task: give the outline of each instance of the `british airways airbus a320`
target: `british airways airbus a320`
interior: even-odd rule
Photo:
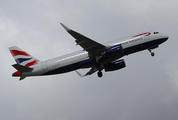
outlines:
[[[96,72],[97,72],[99,78],[103,76],[102,71],[104,68],[105,72],[107,72],[121,69],[125,67],[125,63],[124,59],[119,59],[121,58],[126,55],[127,55],[144,50],[148,50],[151,54],[151,56],[154,56],[154,54],[151,50],[156,48],[168,39],[168,36],[157,32],[148,32],[140,34],[133,36],[132,37],[121,42],[117,41],[112,42],[105,44],[101,44],[77,32],[70,29],[61,23],[61,24],[68,33],[76,39],[75,42],[83,48],[83,50],[79,51],[59,57],[45,61],[41,61],[32,56],[18,47],[17,46],[9,47],[9,49],[17,64],[12,65],[17,71],[11,75],[15,77],[20,77],[20,80],[30,76],[39,76],[59,74],[68,72],[83,68],[91,68],[87,73],[83,75],[77,71],[76,71],[79,76],[85,76],[90,75]]]

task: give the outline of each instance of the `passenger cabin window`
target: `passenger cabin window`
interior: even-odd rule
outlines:
[[[159,32],[154,32],[154,34],[159,34]]]

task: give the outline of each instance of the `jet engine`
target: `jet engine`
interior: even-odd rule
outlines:
[[[118,70],[123,68],[127,66],[126,65],[124,59],[120,59],[122,60],[116,60],[108,64],[106,64],[105,63],[104,68],[106,72]]]

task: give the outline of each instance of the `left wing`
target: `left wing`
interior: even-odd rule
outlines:
[[[103,45],[83,35],[77,32],[70,29],[63,24],[61,22],[61,24],[68,33],[76,39],[75,41],[77,44],[78,45],[79,45],[85,50],[89,53],[89,56],[97,56],[101,54],[106,48],[107,47]]]

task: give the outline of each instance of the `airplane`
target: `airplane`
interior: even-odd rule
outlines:
[[[68,72],[75,71],[81,77],[88,76],[86,75],[91,75],[97,71],[98,77],[102,77],[103,75],[102,70],[105,70],[105,72],[113,71],[121,69],[125,67],[126,67],[126,65],[124,59],[120,59],[124,56],[144,50],[148,50],[151,54],[151,56],[152,56],[156,55],[152,51],[153,49],[158,48],[158,46],[164,42],[169,38],[168,36],[164,34],[160,34],[159,32],[146,32],[130,37],[130,38],[120,42],[119,40],[114,41],[104,44],[99,43],[73,30],[61,23],[61,24],[66,31],[77,40],[74,41],[84,49],[73,53],[62,56],[45,61],[41,61],[32,56],[18,47],[16,46],[9,47],[9,49],[17,64],[12,65],[17,71],[12,74],[13,77],[20,77],[19,81],[20,80],[22,80],[27,77],[34,76],[40,76],[60,74]],[[77,71],[79,69],[83,69],[85,68],[90,68],[90,69],[86,74],[82,74]]]

